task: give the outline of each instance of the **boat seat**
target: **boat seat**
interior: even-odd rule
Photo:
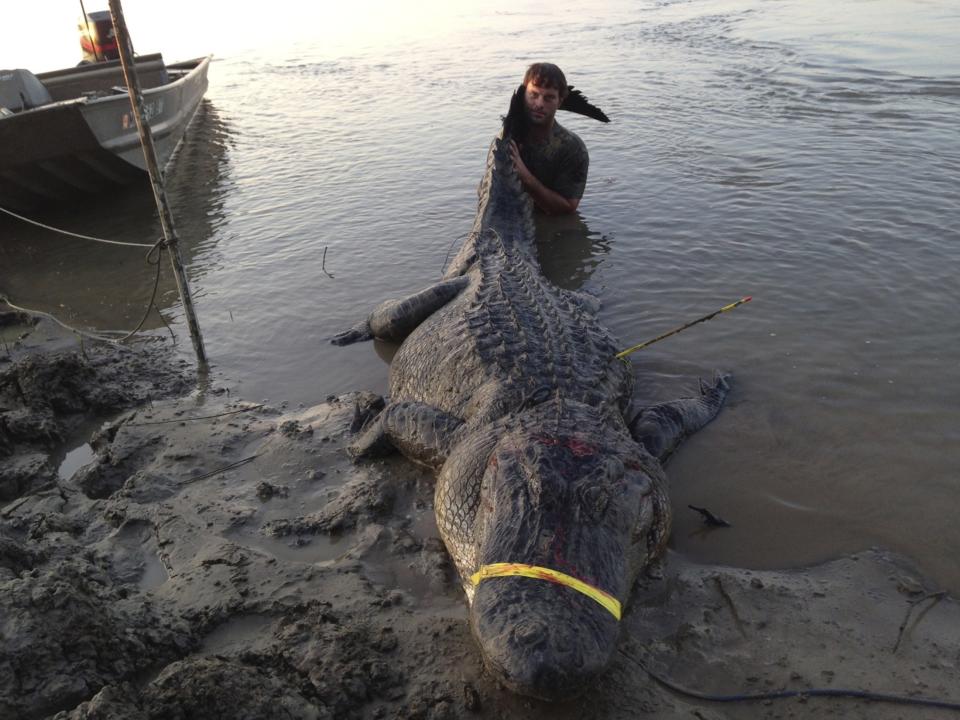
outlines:
[[[0,106],[5,107],[15,112],[32,109],[53,102],[52,98],[48,90],[32,72],[24,69],[15,69],[13,70],[0,70]]]

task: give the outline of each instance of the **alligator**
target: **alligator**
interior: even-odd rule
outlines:
[[[503,685],[523,695],[558,701],[581,693],[608,667],[617,646],[621,615],[638,574],[662,554],[670,531],[671,511],[662,463],[683,439],[715,418],[729,389],[728,376],[719,373],[693,397],[652,405],[630,414],[634,377],[629,362],[615,358],[619,346],[597,318],[597,304],[587,296],[556,287],[540,274],[536,253],[532,202],[521,186],[507,149],[523,96],[515,92],[502,129],[490,146],[473,229],[439,282],[404,299],[382,303],[364,321],[331,339],[339,345],[373,337],[400,343],[390,368],[389,403],[366,425],[349,449],[356,460],[398,452],[436,472],[435,511],[439,531],[463,584],[469,606],[469,622],[486,667]]]

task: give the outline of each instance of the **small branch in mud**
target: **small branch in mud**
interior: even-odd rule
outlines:
[[[700,514],[703,520],[704,524],[710,527],[732,527],[731,524],[726,521],[705,508],[697,507],[692,505],[688,505],[688,508],[697,512]]]
[[[732,598],[726,590],[719,575],[713,578],[719,592],[730,610],[735,625],[740,634],[745,638],[748,636]]]
[[[183,485],[209,478],[218,474],[251,462],[260,456],[256,454],[220,468],[193,478],[190,478],[181,483]]]
[[[933,600],[924,610],[920,612],[913,624],[911,629],[916,627],[927,613],[947,595],[946,591],[933,592],[909,601],[909,606],[904,618],[899,627],[897,639],[892,651],[893,655],[896,653],[900,645],[914,610],[917,606],[929,600]]]
[[[0,517],[8,518],[8,517],[21,506],[34,497],[34,495],[26,495],[11,503],[0,512]]]
[[[167,574],[168,578],[172,578],[175,574],[172,566],[169,562],[168,554],[162,550],[165,544],[161,539],[159,533],[159,527],[154,524],[153,527],[153,532],[155,540],[157,544],[157,556]]]
[[[328,272],[325,267],[325,263],[328,247],[329,246],[325,246],[324,249],[322,261],[322,270],[329,278],[334,278],[334,275]]]
[[[126,426],[143,426],[200,420],[216,418],[250,411],[264,407],[263,403],[236,410],[205,416],[195,416],[176,418],[158,421],[151,421],[136,423],[127,423]]]

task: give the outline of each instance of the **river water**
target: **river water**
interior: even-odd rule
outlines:
[[[960,593],[960,527],[955,516],[960,485],[960,286],[960,182],[960,50],[954,39],[960,11],[952,0],[777,0],[470,2],[436,12],[429,18],[369,15],[379,32],[363,35],[365,3],[338,11],[310,29],[280,0],[270,23],[282,29],[240,48],[210,27],[205,35],[217,55],[203,109],[167,175],[209,357],[219,378],[247,400],[309,404],[355,388],[384,392],[392,346],[376,342],[335,349],[325,340],[386,298],[406,294],[438,279],[451,245],[469,231],[488,144],[528,61],[549,58],[613,120],[608,126],[575,115],[561,118],[591,149],[590,179],[578,218],[540,221],[540,250],[545,273],[563,287],[588,289],[603,298],[602,320],[629,346],[749,294],[754,302],[634,355],[638,400],[654,402],[678,397],[720,368],[733,374],[734,391],[718,420],[687,443],[668,465],[676,514],[673,549],[697,559],[751,567],[797,567],[877,544],[908,554],[940,585]],[[56,312],[68,321],[100,329],[132,327],[149,295],[152,274],[139,251],[76,244],[14,222],[1,223],[0,284],[20,304]],[[160,234],[147,196],[135,193],[49,214],[44,220],[83,233],[143,242]],[[186,357],[191,349],[168,270],[164,268],[160,299]],[[704,534],[688,503],[708,507],[734,527]]]

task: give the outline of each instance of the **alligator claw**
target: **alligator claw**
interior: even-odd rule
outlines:
[[[707,383],[701,378],[699,380],[699,389],[701,395],[707,395],[718,391],[726,393],[730,390],[730,378],[732,377],[730,373],[725,373],[720,371],[716,371],[712,385]]]
[[[357,342],[369,340],[373,338],[368,321],[364,321],[347,330],[339,333],[330,338],[331,344],[342,346]]]
[[[366,428],[370,423],[385,407],[385,402],[383,397],[369,392],[362,392],[354,401],[354,413],[350,428],[351,433],[355,433]]]

